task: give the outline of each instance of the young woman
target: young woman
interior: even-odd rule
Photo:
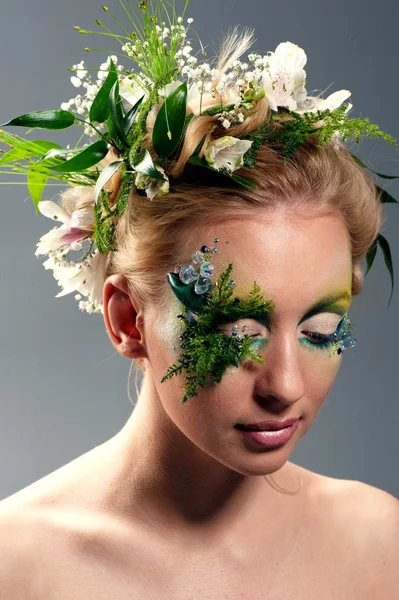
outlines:
[[[259,129],[270,116],[273,99],[252,86],[247,87],[259,96],[245,96],[245,119],[230,123],[226,145],[226,124],[220,121],[221,110],[214,114],[191,110],[198,118],[186,123],[178,155],[157,170],[170,178],[170,189],[150,175],[130,181],[125,208],[117,217],[113,241],[116,250],[96,256],[87,270],[77,268],[69,279],[61,278],[60,228],[64,245],[75,243],[94,231],[87,218],[99,200],[95,190],[78,187],[64,193],[62,207],[42,205],[42,213],[64,222],[52,235],[51,267],[67,292],[90,292],[89,302],[80,307],[102,311],[109,338],[117,351],[134,362],[143,376],[136,404],[127,423],[113,438],[0,503],[2,564],[0,574],[2,597],[8,599],[128,599],[249,598],[394,600],[397,596],[399,506],[394,496],[365,484],[322,476],[289,462],[292,451],[312,426],[338,372],[345,350],[354,346],[348,313],[353,296],[361,292],[363,276],[362,263],[378,235],[382,219],[380,197],[372,180],[335,135],[322,146],[315,131],[307,135],[288,162],[283,157],[281,139],[272,141],[271,132],[280,133],[284,124],[269,121],[270,131]],[[113,147],[101,165],[116,165],[105,182],[109,206],[117,206],[128,180],[115,171],[120,155]],[[219,79],[248,46],[249,39],[232,36],[220,53]],[[142,145],[155,162],[157,117],[162,108],[162,99],[149,110]],[[265,135],[252,165],[240,161],[259,134]],[[208,168],[189,160],[200,143],[197,159],[208,159]],[[252,186],[226,178],[234,171]],[[219,103],[208,97],[207,109]],[[225,161],[222,176],[216,160]],[[42,249],[51,242],[42,238]]]

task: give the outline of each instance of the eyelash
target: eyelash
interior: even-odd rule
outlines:
[[[313,345],[318,347],[320,349],[326,348],[330,346],[333,340],[333,334],[322,334],[315,332],[304,331],[304,333],[308,336],[307,342]],[[248,338],[254,338],[261,337],[260,332],[255,334],[248,334]],[[313,338],[313,340],[309,339],[308,338]],[[314,341],[318,339],[320,341]]]
[[[313,338],[313,340],[309,340],[307,341],[320,349],[327,348],[330,346],[333,340],[333,335],[335,334],[322,334],[314,332],[310,332],[306,331],[304,333],[308,335],[308,338]],[[314,341],[315,339],[320,340],[318,341]]]

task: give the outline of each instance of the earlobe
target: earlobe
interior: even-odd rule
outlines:
[[[103,291],[104,301],[104,319],[107,331],[111,341],[118,353],[128,358],[146,358],[146,354],[143,343],[143,339],[141,325],[142,321],[141,314],[139,314],[129,293],[126,278],[122,275],[119,274],[110,276],[105,282]]]

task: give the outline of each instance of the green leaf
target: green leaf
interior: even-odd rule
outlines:
[[[258,186],[254,183],[240,176],[232,174],[231,175],[225,172],[216,170],[205,162],[202,158],[196,157],[191,157],[187,162],[210,170],[218,174],[222,177],[226,177],[231,180],[231,179],[244,186],[253,189],[258,189]]]
[[[48,179],[50,174],[48,170],[44,169],[39,169],[34,165],[29,169],[28,174],[28,188],[33,201],[36,208],[36,214],[40,213],[39,212],[38,205],[41,200],[44,188]]]
[[[152,137],[153,146],[159,156],[166,157],[170,155],[176,148],[181,138],[184,127],[186,117],[187,101],[187,83],[185,82],[165,98],[165,99],[158,113],[154,126]]]
[[[377,240],[375,239],[372,245],[369,249],[366,256],[367,262],[367,268],[365,273],[365,277],[367,275],[373,265],[377,250]]]
[[[384,174],[375,171],[371,171],[374,173],[378,176],[385,179],[399,179],[399,176],[392,176]]]
[[[385,263],[387,267],[390,274],[391,280],[391,286],[392,286],[390,298],[388,304],[388,308],[391,301],[393,293],[394,287],[394,273],[393,269],[392,258],[389,244],[385,237],[378,233],[377,240],[383,253]]]
[[[27,140],[26,144],[13,148],[3,156],[0,160],[0,165],[6,164],[12,162],[16,160],[28,158],[41,155],[43,151],[44,152],[52,148],[62,148],[57,144],[51,141],[40,140],[28,141]]]
[[[162,173],[155,168],[153,161],[149,152],[147,149],[143,149],[139,154],[134,162],[132,166],[136,172],[140,173],[159,180],[166,181],[166,180]]]
[[[126,136],[128,135],[130,130],[134,123],[137,112],[140,105],[144,98],[144,94],[129,110],[126,114],[123,120],[123,129]]]
[[[380,173],[373,170],[369,167],[357,157],[354,154],[350,153],[352,157],[360,166],[369,170],[379,177],[386,179],[399,179],[399,175],[397,176],[392,176]]]
[[[230,177],[238,183],[246,187],[253,189],[258,189],[258,187],[256,184],[249,180],[240,176],[232,174]]]
[[[36,162],[40,163],[52,158],[56,158],[60,157],[61,158],[70,154],[74,154],[75,155],[81,152],[83,148],[64,148],[58,147],[60,148],[53,148],[51,149]]]
[[[99,91],[98,92],[91,106],[89,114],[90,122],[94,122],[102,123],[106,121],[110,114],[109,98],[110,92],[113,86],[118,79],[118,73],[112,59],[110,59],[110,69],[108,75]]]
[[[196,294],[192,286],[184,284],[180,279],[178,275],[174,273],[168,273],[167,278],[168,282],[176,296],[184,306],[186,306],[191,312],[196,313],[200,312],[208,300],[207,294],[200,295]]]
[[[368,166],[355,155],[352,153],[350,153],[350,154],[356,163],[363,168],[368,169]]]
[[[381,203],[399,203],[397,200],[396,200],[385,190],[376,185],[377,190],[382,193],[381,194],[380,199]]]
[[[94,190],[94,200],[96,204],[100,193],[103,187],[109,180],[118,169],[121,164],[123,163],[123,159],[120,159],[111,163],[104,168],[99,177],[96,183]]]
[[[17,126],[35,128],[40,128],[52,130],[66,129],[75,123],[75,117],[71,112],[63,110],[41,110],[28,113],[15,118],[0,126]]]
[[[109,95],[109,99],[110,117],[116,133],[117,137],[120,141],[125,147],[129,147],[129,143],[126,136],[123,125],[125,116],[124,114],[124,110],[121,99],[119,93],[119,83],[117,80],[112,87]]]
[[[86,148],[78,154],[70,159],[58,165],[49,167],[53,170],[59,172],[73,172],[85,170],[96,164],[104,158],[108,152],[109,146],[104,140],[100,140]]]

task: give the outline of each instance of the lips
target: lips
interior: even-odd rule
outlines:
[[[283,421],[265,421],[257,423],[241,425],[237,425],[238,428],[250,430],[261,431],[273,431],[283,429],[289,427],[295,423],[299,420],[296,418],[290,418],[292,419],[287,419]]]

